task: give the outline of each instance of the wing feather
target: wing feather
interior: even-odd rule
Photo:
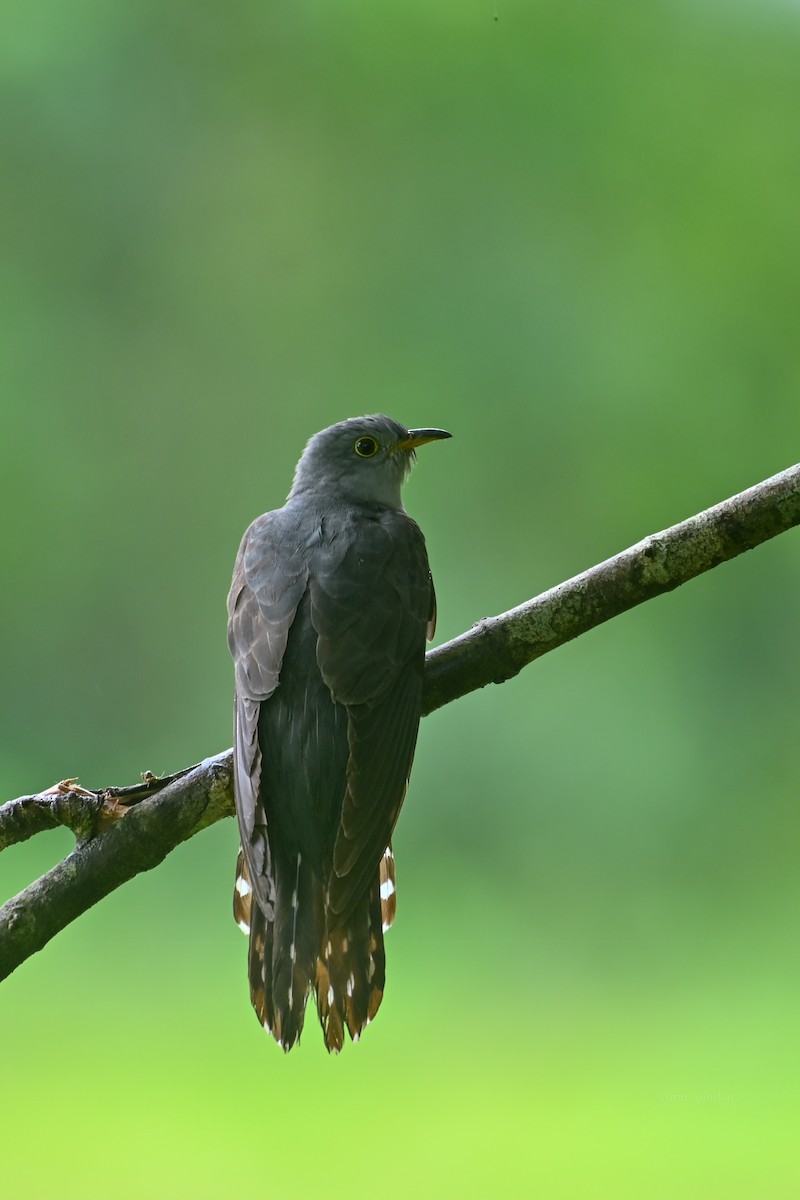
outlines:
[[[424,538],[415,523],[402,512],[386,510],[368,517],[362,513],[346,538],[334,571],[313,573],[310,582],[311,618],[318,635],[317,658],[324,679],[335,701],[347,707],[349,755],[346,792],[334,849],[328,904],[336,925],[347,919],[377,872],[405,795],[420,720],[425,638],[434,603]]]
[[[235,565],[228,601],[228,640],[235,667],[235,715],[234,770],[236,804],[243,856],[256,896],[266,915],[271,916],[274,897],[274,883],[265,809],[260,793],[262,763],[258,732],[261,705],[277,688],[290,627],[307,585],[308,574],[298,540],[290,535],[280,510],[258,518],[245,533]]]
[[[419,722],[420,687],[415,693],[409,688],[401,698],[402,704],[396,707],[396,717],[392,721],[394,740],[390,754],[382,761],[376,761],[367,771],[355,766],[349,777],[340,830],[334,850],[334,866],[329,903],[332,911],[343,920],[376,871],[396,823],[406,792]],[[351,744],[351,763],[360,764],[359,743],[369,745],[370,723],[358,730],[356,745]],[[373,719],[386,720],[386,713],[376,713]]]

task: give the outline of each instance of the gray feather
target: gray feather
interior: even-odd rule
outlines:
[[[411,462],[408,430],[385,417],[370,417],[342,423],[312,438],[298,467],[287,505],[254,521],[242,540],[228,600],[229,643],[235,666],[235,786],[242,855],[240,874],[251,881],[250,981],[254,1007],[286,1050],[300,1037],[307,995],[314,987],[328,1049],[339,1050],[345,1028],[356,1038],[377,1010],[384,988],[383,916],[390,910],[380,894],[389,877],[385,854],[406,791],[420,719],[425,638],[435,619],[435,601],[423,535],[400,505],[400,486]],[[363,461],[353,447],[358,438],[373,439],[379,448]]]

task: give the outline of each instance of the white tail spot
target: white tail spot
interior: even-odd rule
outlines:
[[[238,926],[246,936],[250,934],[250,926],[247,921],[242,918],[237,921]]]
[[[387,900],[395,893],[396,889],[395,885],[392,879],[388,878],[380,885],[380,898],[383,900]]]
[[[346,990],[348,998],[353,996],[355,982],[354,975],[351,973],[347,981]]]
[[[330,986],[328,990],[328,1003],[331,1008],[334,1004],[335,999],[335,995],[333,986]]]
[[[296,940],[298,909],[298,903],[299,881],[301,861],[301,855],[299,852],[297,858],[296,878],[294,891],[292,897],[292,902],[293,916],[291,942],[289,951],[290,959],[293,964],[296,960]],[[293,999],[293,980],[289,988],[288,1000],[289,1008],[292,1009]]]
[[[251,894],[252,889],[250,884],[246,878],[242,875],[239,875],[235,882],[235,891],[243,898],[245,898]]]

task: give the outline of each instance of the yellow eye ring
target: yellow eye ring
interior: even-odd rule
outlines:
[[[354,446],[354,451],[359,457],[366,458],[371,458],[376,454],[380,448],[376,439],[370,436],[362,436],[355,441]]]

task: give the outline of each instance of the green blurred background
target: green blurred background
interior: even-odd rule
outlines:
[[[3,228],[0,476],[3,516],[1,779],[4,799],[76,774],[89,786],[135,782],[140,771],[170,772],[230,745],[231,673],[225,642],[224,600],[239,536],[253,516],[282,502],[304,439],[332,421],[369,410],[453,430],[454,441],[423,451],[405,500],[427,534],[440,600],[440,641],[792,463],[800,431],[800,5],[792,0],[572,0],[303,0],[206,4],[175,0],[5,0],[0,54]],[[27,1197],[432,1196],[782,1198],[800,1194],[796,1147],[800,1034],[798,739],[798,535],[791,534],[564,647],[510,683],[465,698],[424,721],[411,791],[396,835],[400,912],[389,942],[389,986],[380,1017],[360,1044],[329,1061],[312,1018],[301,1048],[285,1058],[259,1030],[247,997],[244,942],[229,915],[237,837],[232,821],[206,832],[77,922],[1,988],[4,1186]],[[7,852],[0,861],[3,900],[64,855],[71,838],[57,832]]]

